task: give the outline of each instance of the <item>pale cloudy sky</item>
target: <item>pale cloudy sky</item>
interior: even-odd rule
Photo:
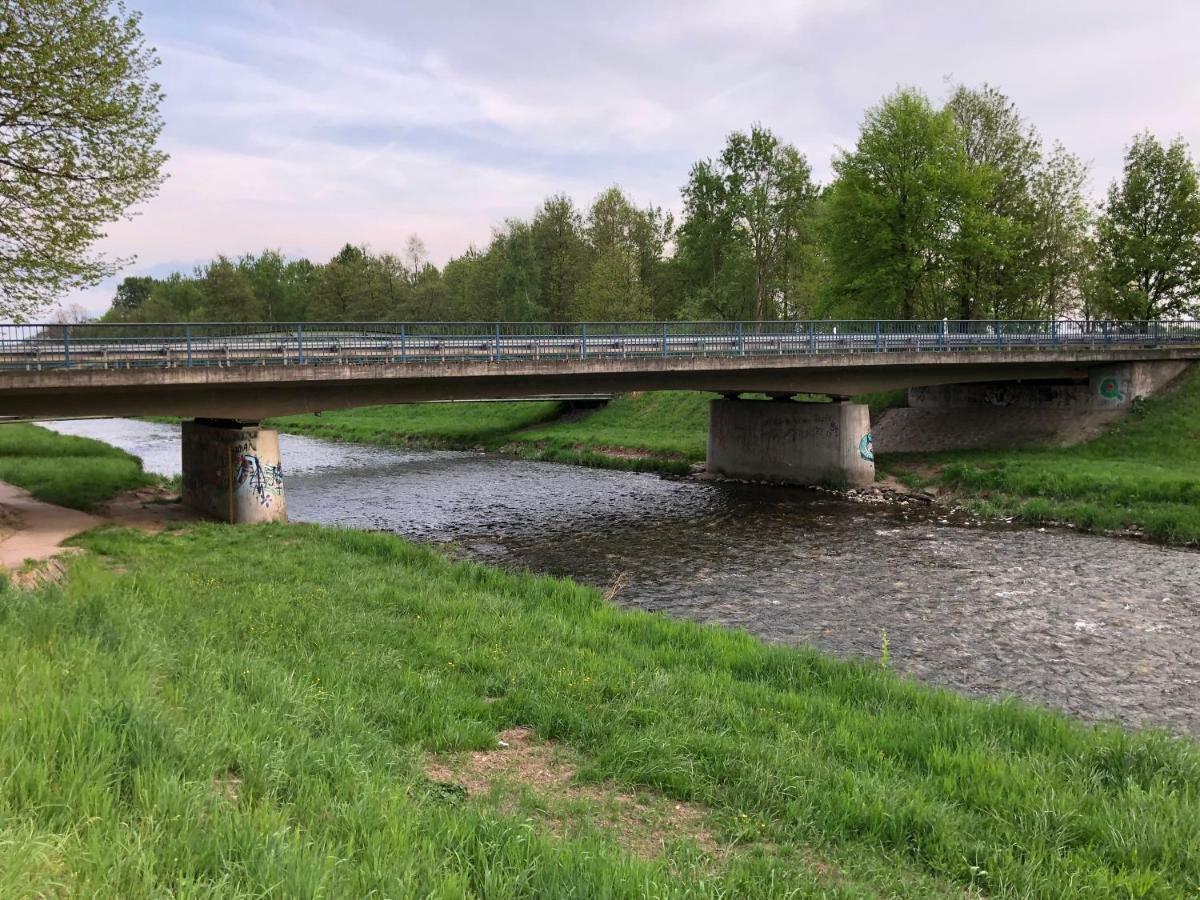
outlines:
[[[1093,193],[1099,196],[1119,170],[1123,147],[1138,130],[1183,137],[1200,153],[1200,1],[1173,0],[705,0],[584,3],[559,0],[440,2],[281,0],[129,0],[144,13],[143,29],[162,59],[169,180],[133,221],[113,224],[103,250],[139,259],[121,274],[164,274],[213,257],[271,248],[324,261],[347,241],[398,251],[415,231],[438,263],[489,237],[492,226],[511,215],[527,216],[549,193],[566,191],[584,206],[604,187],[617,182],[639,201],[679,209],[679,190],[693,161],[718,153],[726,133],[760,121],[805,152],[819,180],[828,180],[834,148],[852,146],[863,111],[899,85],[915,85],[941,101],[952,82],[990,82],[1008,93],[1048,142],[1060,141],[1093,164]],[[96,311],[107,307],[115,280],[72,299]]]

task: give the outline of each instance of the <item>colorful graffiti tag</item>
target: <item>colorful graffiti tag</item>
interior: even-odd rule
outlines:
[[[1105,376],[1099,383],[1098,390],[1101,397],[1107,400],[1114,401],[1123,401],[1125,397],[1118,379],[1114,376]]]
[[[875,458],[873,450],[873,434],[869,432],[862,436],[859,442],[858,448],[860,456],[865,460],[873,462]]]
[[[263,464],[256,454],[241,453],[235,478],[235,483],[238,490],[247,489],[253,494],[261,506],[270,507],[275,499],[282,495],[283,483],[282,464]]]

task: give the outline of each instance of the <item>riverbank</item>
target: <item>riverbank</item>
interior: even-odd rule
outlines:
[[[1139,401],[1129,415],[1096,439],[1073,447],[995,451],[965,451],[931,454],[879,454],[876,464],[882,474],[895,476],[912,487],[938,490],[943,501],[961,504],[985,519],[1010,519],[1036,525],[1064,524],[1095,532],[1142,535],[1163,543],[1200,546],[1200,370],[1196,366],[1168,393]]]
[[[266,424],[282,431],[333,440],[428,449],[480,449],[543,460],[618,469],[683,475],[704,458],[707,438],[708,402],[714,395],[691,392],[658,392],[654,393],[620,395],[594,411],[573,409],[570,404],[546,401],[383,406],[270,419]]]
[[[1155,734],[1085,727],[1061,716],[1012,704],[988,705],[898,679],[878,663],[840,663],[811,651],[769,646],[735,632],[614,609],[597,591],[567,582],[456,563],[387,535],[303,526],[245,528],[180,523],[157,535],[107,527],[76,539],[86,553],[70,560],[64,584],[0,596],[0,641],[14,688],[0,696],[3,836],[10,848],[0,863],[0,895],[44,894],[60,883],[77,892],[127,896],[209,890],[294,896],[434,893],[551,896],[961,896],[966,892],[1043,896],[1181,896],[1200,886],[1200,748]]]

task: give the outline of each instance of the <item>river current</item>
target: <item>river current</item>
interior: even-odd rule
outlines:
[[[921,680],[989,698],[1013,695],[1088,719],[1155,726],[1200,737],[1200,553],[1139,542],[1053,530],[969,526],[952,521],[920,504],[869,504],[810,490],[679,480],[462,452],[412,452],[282,435],[288,513],[293,520],[391,532],[445,546],[456,556],[616,587],[616,603],[743,629],[771,641],[811,644],[835,655],[878,657],[885,633],[892,668]],[[98,438],[140,456],[147,470],[173,476],[181,469],[179,428],[130,420],[81,420],[45,423],[55,431]]]

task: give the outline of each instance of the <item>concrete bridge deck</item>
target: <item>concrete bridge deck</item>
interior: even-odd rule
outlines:
[[[853,395],[891,389],[1024,382],[1032,403],[1053,402],[1071,411],[1124,406],[1170,380],[1200,356],[1200,322],[1154,323],[944,322],[650,323],[611,325],[411,325],[407,324],[279,325],[40,326],[0,325],[0,417],[175,415],[195,419],[183,428],[184,501],[211,516],[232,521],[259,521],[286,517],[278,435],[257,425],[265,417],[374,405],[457,400],[491,400],[663,390],[705,391],[725,395],[711,404],[708,468],[726,475],[797,483],[838,482],[868,485],[874,478],[873,438],[868,408],[861,404],[736,402],[739,394],[764,393],[784,400],[796,394],[824,394],[843,401]]]

